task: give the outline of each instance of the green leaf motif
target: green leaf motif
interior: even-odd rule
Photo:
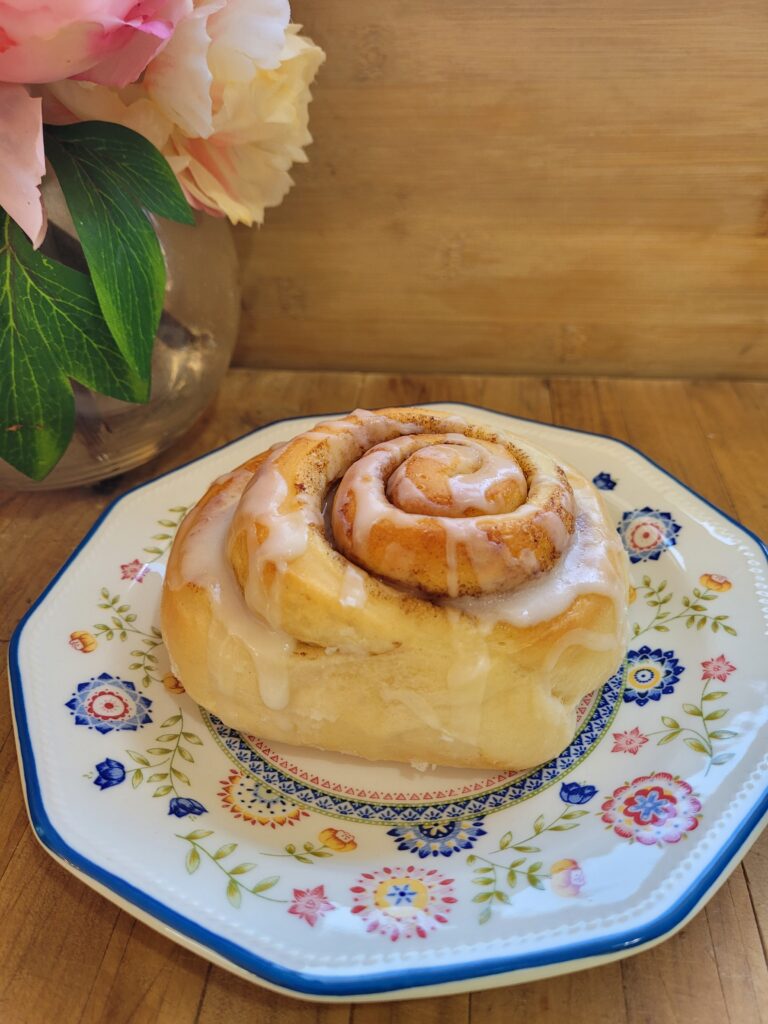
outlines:
[[[34,480],[43,479],[60,459],[72,435],[74,424],[74,401],[70,379],[112,397],[135,402],[146,401],[149,395],[148,379],[143,382],[119,350],[102,315],[91,281],[84,275],[35,252],[23,232],[0,209],[0,419],[0,457]]]
[[[258,866],[254,863],[250,862],[245,862],[238,865],[230,871],[230,875],[241,875],[246,873]]]
[[[688,703],[683,703],[683,710],[688,714],[692,716],[698,717],[702,717],[702,712],[700,708],[695,705]]]
[[[200,865],[200,857],[197,850],[193,845],[188,852],[185,861],[186,870],[190,874],[194,873]]]
[[[712,751],[700,740],[695,738],[687,737],[684,741],[690,748],[697,752],[710,755]]]
[[[240,907],[242,898],[240,888],[238,884],[234,879],[230,879],[226,889],[227,898],[232,906],[236,908]]]
[[[213,859],[218,861],[225,858],[237,848],[238,843],[230,843],[222,846],[213,854]]]
[[[195,830],[182,837],[186,840],[192,842],[200,840],[213,834],[212,830]]]
[[[706,721],[712,721],[717,720],[723,717],[728,713],[728,709],[723,708],[717,709],[707,714],[704,719]]]
[[[279,882],[279,876],[269,876],[252,887],[251,892],[255,894],[259,894],[273,887]]]
[[[149,378],[152,346],[162,310],[166,278],[163,256],[155,230],[146,211],[191,224],[195,221],[170,167],[156,148],[143,137],[119,125],[100,122],[85,122],[68,126],[45,126],[45,151],[56,172],[85,254],[102,313],[119,349],[130,366],[145,380]]]
[[[711,701],[719,699],[727,695],[727,691],[714,691],[704,694],[702,699],[706,701]]]

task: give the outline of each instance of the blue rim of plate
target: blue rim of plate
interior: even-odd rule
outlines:
[[[247,972],[287,992],[329,998],[339,998],[387,993],[474,979],[629,952],[672,934],[723,879],[723,873],[747,846],[768,815],[768,786],[704,869],[668,909],[641,926],[533,952],[513,954],[481,960],[345,976],[314,974],[286,968],[212,932],[90,860],[63,840],[49,818],[43,802],[27,721],[18,651],[26,623],[112,511],[127,496],[272,426],[307,418],[337,416],[345,413],[331,412],[280,418],[265,424],[205,454],[126,491],[104,509],[73,552],[20,620],[11,638],[8,657],[10,683],[18,749],[23,769],[26,800],[30,819],[40,842],[55,856],[142,912]],[[568,432],[602,438],[629,449],[717,513],[756,543],[768,563],[768,547],[757,535],[629,443],[607,435],[516,416],[466,402],[427,402],[420,405],[458,405]]]

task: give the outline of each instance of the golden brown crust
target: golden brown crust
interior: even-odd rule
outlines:
[[[170,556],[162,603],[163,631],[175,671],[192,697],[235,727],[274,740],[346,752],[369,758],[498,768],[529,767],[557,754],[572,738],[576,703],[615,670],[623,654],[625,603],[609,593],[579,592],[561,613],[523,627],[509,621],[481,622],[474,613],[390,586],[385,579],[352,565],[329,541],[321,521],[309,522],[305,547],[283,565],[256,557],[268,541],[269,526],[246,516],[247,496],[267,461],[266,452],[214,483],[182,524]],[[340,471],[334,437],[317,432],[268,457],[287,484],[278,512],[290,516],[305,507],[310,496],[323,494],[329,474]],[[221,516],[231,516],[225,564],[231,593],[196,578],[202,539]],[[626,559],[615,544],[606,550],[606,572],[626,596]],[[387,418],[399,424],[418,423],[433,432],[437,417],[421,410],[385,410]],[[425,533],[412,540],[429,557],[438,556],[437,534]],[[477,423],[470,429],[495,443],[512,444]],[[457,550],[457,570],[474,569],[464,549]],[[395,539],[372,531],[368,540],[385,547]],[[442,416],[443,433],[457,433],[455,421]],[[581,487],[589,486],[575,474],[568,474]],[[285,648],[274,640],[286,635]]]

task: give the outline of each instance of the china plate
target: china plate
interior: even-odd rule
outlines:
[[[615,440],[462,406],[437,407],[505,428],[560,455],[600,486],[632,561],[631,639],[625,668],[579,707],[579,733],[569,749],[547,765],[523,774],[419,769],[309,752],[240,736],[195,706],[170,675],[157,624],[165,557],[180,519],[212,479],[265,448],[315,424],[317,416],[274,423],[125,495],[107,509],[16,630],[9,652],[18,747],[30,816],[41,842],[65,867],[124,909],[208,959],[267,987],[315,999],[386,999],[503,985],[590,966],[648,947],[676,931],[722,883],[758,833],[768,811],[768,690],[765,641],[768,595],[765,549],[755,537],[631,448]]]

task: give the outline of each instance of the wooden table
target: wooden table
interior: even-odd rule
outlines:
[[[724,1024],[768,1023],[768,834],[761,839],[705,909],[678,936],[647,952],[608,966],[542,982],[475,994],[405,1003],[324,1006],[298,1002],[245,983],[180,948],[121,911],[70,876],[39,847],[32,834],[22,800],[6,688],[0,699],[0,1020],[3,1024],[161,1022],[168,1024],[261,1022],[342,1024],[506,1022],[590,1024]],[[151,465],[97,489],[0,497],[0,539],[6,554],[0,587],[0,635],[6,643],[16,622],[101,511],[118,493],[276,417],[440,399],[473,402],[511,413],[610,434],[633,443],[709,499],[759,533],[768,526],[768,484],[764,470],[768,384],[755,382],[534,378],[233,370],[201,428]]]

